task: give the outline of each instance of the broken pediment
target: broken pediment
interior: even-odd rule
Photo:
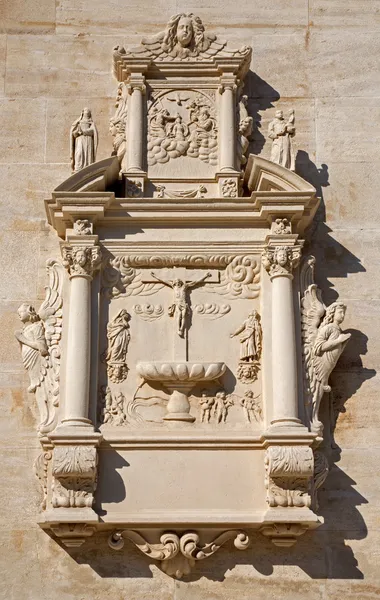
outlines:
[[[133,50],[115,49],[114,63],[119,85],[116,112],[111,121],[114,156],[85,166],[63,182],[46,202],[47,219],[60,238],[62,260],[49,260],[46,298],[39,310],[25,303],[18,309],[23,329],[16,334],[40,413],[39,437],[43,449],[35,467],[43,491],[40,526],[51,531],[68,546],[78,546],[99,530],[108,530],[110,547],[120,551],[127,539],[168,573],[179,578],[227,542],[244,551],[253,535],[262,534],[281,546],[291,546],[300,535],[319,526],[315,491],[326,475],[326,464],[315,452],[324,434],[317,414],[333,368],[349,337],[340,330],[346,308],[340,302],[326,308],[313,279],[314,261],[303,258],[304,232],[312,222],[319,203],[312,186],[284,166],[248,153],[247,136],[252,123],[242,89],[251,58],[251,49],[233,51],[206,32],[198,17],[180,14],[170,19],[164,32]],[[294,122],[281,125],[284,136],[294,135]]]

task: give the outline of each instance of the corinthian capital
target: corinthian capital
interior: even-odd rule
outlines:
[[[62,246],[61,251],[62,251],[63,263],[65,267],[69,272],[70,278],[79,276],[82,277],[92,278],[95,270],[100,266],[101,260],[101,252],[99,246],[86,247],[84,246],[75,246],[67,244]]]
[[[262,264],[267,271],[271,279],[278,276],[288,276],[292,277],[292,270],[298,266],[301,255],[301,250],[299,247],[277,246],[275,247],[267,247],[262,254]]]

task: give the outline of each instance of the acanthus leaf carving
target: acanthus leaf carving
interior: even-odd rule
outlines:
[[[311,502],[310,491],[314,465],[313,454],[312,449],[307,446],[271,446],[267,449],[265,461],[266,475],[267,501],[270,507],[276,507],[311,507]]]
[[[161,568],[165,573],[178,579],[189,574],[196,561],[203,560],[209,557],[219,550],[222,545],[233,539],[235,548],[239,550],[246,550],[249,546],[250,540],[248,536],[245,532],[236,530],[231,530],[223,532],[215,537],[211,542],[202,543],[200,536],[197,532],[193,531],[181,534],[177,534],[174,532],[166,532],[161,535],[158,543],[153,543],[149,542],[137,531],[126,530],[114,532],[109,538],[109,544],[112,549],[117,550],[121,550],[124,545],[124,537],[133,542],[145,555],[152,559],[161,561]]]
[[[116,109],[114,116],[111,118],[109,130],[113,138],[113,150],[112,155],[117,156],[121,164],[126,152],[126,132],[128,109],[128,92],[127,87],[124,82],[120,82],[118,87],[117,96],[115,105]]]
[[[49,450],[43,450],[37,457],[35,461],[33,466],[35,474],[39,481],[43,494],[43,499],[40,506],[41,510],[45,510],[46,509],[48,490],[48,466],[49,462],[52,458],[52,452]]]
[[[40,422],[38,429],[40,436],[53,430],[57,422],[57,408],[59,404],[59,388],[62,324],[62,290],[64,278],[64,270],[61,264],[53,259],[49,259],[46,266],[49,279],[45,298],[37,313],[33,306],[27,303],[22,303],[18,310],[18,315],[24,326],[22,330],[15,333],[16,338],[20,343],[24,368],[28,372],[30,380],[28,391],[35,393],[38,408],[40,415]]]
[[[323,426],[319,419],[319,407],[324,394],[331,391],[329,384],[329,377],[352,334],[343,333],[341,327],[346,311],[346,305],[338,300],[326,308],[321,299],[321,292],[315,283],[313,278],[315,259],[311,256],[303,265],[301,276],[301,312],[304,374],[304,389],[305,401],[308,412],[311,430],[321,436],[323,432]]]
[[[91,508],[93,503],[93,496],[96,488],[97,470],[97,449],[93,446],[57,446],[54,448],[52,469],[52,504],[53,508]]]

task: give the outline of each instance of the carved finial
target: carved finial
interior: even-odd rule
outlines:
[[[278,247],[269,247],[262,253],[262,263],[271,278],[279,276],[291,276],[293,269],[298,266],[301,255],[301,251],[299,247],[276,246]]]
[[[99,246],[86,247],[80,246],[72,246],[68,244],[62,246],[61,251],[62,251],[63,263],[68,272],[69,272],[70,278],[78,276],[92,278],[95,270],[100,266],[101,260],[101,252]]]

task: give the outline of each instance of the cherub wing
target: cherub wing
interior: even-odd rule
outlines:
[[[45,332],[45,337],[49,353],[47,369],[47,375],[50,379],[51,388],[51,392],[53,396],[53,405],[58,407],[59,401],[59,377],[61,350],[60,346],[62,330],[62,291],[65,273],[63,265],[54,259],[48,259],[46,266],[49,282],[45,289],[46,293],[45,298],[39,309],[38,313],[44,324]]]
[[[305,389],[307,404],[311,404],[313,395],[318,377],[316,369],[314,351],[314,345],[318,330],[325,313],[325,308],[321,296],[321,291],[314,282],[314,273],[315,257],[309,257],[305,262],[301,270],[301,327],[303,350]]]

